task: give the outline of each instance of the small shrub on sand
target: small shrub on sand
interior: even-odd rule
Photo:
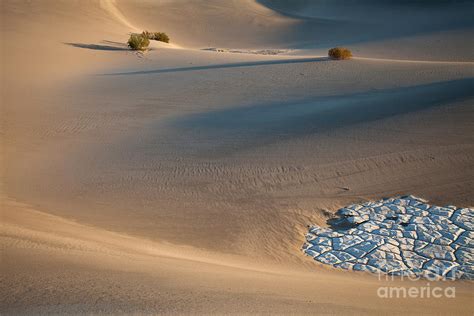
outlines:
[[[128,46],[133,50],[139,50],[143,51],[147,49],[150,43],[149,39],[145,36],[142,34],[131,34],[129,39],[128,42]]]
[[[162,32],[153,32],[143,31],[142,35],[143,35],[149,39],[152,40],[160,41],[162,42],[169,43],[169,37],[166,33]]]
[[[328,51],[328,56],[333,59],[341,60],[350,59],[352,56],[352,52],[348,49],[340,47],[335,47],[337,48],[333,48]]]

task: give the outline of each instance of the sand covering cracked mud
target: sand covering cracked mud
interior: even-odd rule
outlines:
[[[307,242],[303,247],[304,252],[319,262],[343,269],[407,276],[454,279],[474,279],[474,231],[474,210],[470,208],[458,208],[450,205],[443,207],[429,205],[425,200],[412,196],[406,196],[359,204],[355,204],[341,209],[336,213],[341,217],[328,222],[333,228],[311,227],[306,237]]]

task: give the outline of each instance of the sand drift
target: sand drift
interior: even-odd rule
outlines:
[[[350,270],[405,276],[422,277],[440,279],[474,279],[474,239],[474,210],[469,208],[457,208],[453,206],[440,207],[427,204],[424,200],[411,196],[398,198],[393,198],[356,205],[351,205],[338,211],[339,218],[328,221],[333,228],[312,227],[306,236],[307,242],[303,247],[305,253],[319,262]]]

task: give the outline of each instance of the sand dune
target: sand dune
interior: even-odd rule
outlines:
[[[427,310],[428,304],[422,301],[407,302],[390,307],[382,300],[372,300],[373,293],[380,284],[373,279],[345,274],[333,275],[321,270],[317,273],[296,269],[290,270],[279,267],[257,265],[227,256],[216,256],[184,247],[173,247],[101,230],[72,222],[34,210],[30,206],[3,198],[2,242],[2,313],[102,313],[106,312],[123,313],[141,312],[150,313],[207,313],[211,312],[226,313],[275,313],[279,314],[306,313],[375,313],[381,310],[399,313],[410,307],[413,312]],[[470,300],[469,285],[461,283],[458,287],[459,300]],[[352,285],[358,287],[357,297],[347,299],[342,298]],[[447,301],[439,300],[434,307],[441,312]],[[463,307],[457,307],[458,312],[465,311]],[[365,305],[366,300],[371,300],[370,306]],[[34,257],[34,262],[28,259]]]
[[[199,48],[214,47],[237,48],[289,48],[298,50],[297,54],[326,54],[327,47],[342,45],[350,45],[358,54],[368,57],[383,57],[407,59],[469,61],[473,61],[472,45],[465,41],[474,28],[471,17],[472,3],[468,1],[456,1],[454,6],[450,1],[420,2],[360,1],[356,2],[344,1],[280,1],[276,0],[260,1],[247,0],[222,2],[213,0],[202,2],[196,1],[162,2],[144,1],[142,5],[127,1],[120,1],[116,4],[125,11],[132,20],[141,21],[143,29],[169,29],[172,36],[183,46]],[[184,15],[191,28],[180,18]]]
[[[438,204],[473,205],[473,97],[474,55],[466,36],[472,36],[473,25],[468,16],[472,3],[439,1],[435,6],[364,2],[358,5],[310,1],[107,1],[2,1],[1,6],[2,36],[1,58],[2,128],[1,312],[6,314],[71,313],[265,313],[288,314],[333,313],[444,313],[469,314],[472,310],[472,283],[456,281],[457,299],[379,299],[375,291],[382,285],[412,286],[401,281],[383,282],[371,275],[341,271],[321,266],[304,256],[301,250],[308,224],[325,225],[328,215],[347,204],[399,194],[416,194]],[[143,54],[129,51],[125,44],[129,33],[144,29],[168,32],[172,44],[152,43],[152,50]],[[350,46],[357,56],[351,61],[336,62],[325,58],[328,47],[341,44]],[[262,50],[281,50],[279,55],[245,54]],[[233,49],[242,53],[209,51],[211,47]]]

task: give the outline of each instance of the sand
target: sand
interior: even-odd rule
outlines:
[[[2,253],[1,312],[6,314],[71,313],[266,313],[289,314],[322,313],[444,313],[467,314],[472,313],[472,283],[456,282],[456,299],[378,299],[377,289],[388,284],[411,286],[413,282],[384,282],[369,274],[339,271],[317,264],[301,252],[308,224],[325,225],[328,215],[348,204],[401,194],[416,194],[439,205],[473,206],[473,94],[474,56],[466,36],[472,36],[473,24],[468,18],[472,3],[441,1],[434,6],[361,3],[357,8],[294,2],[244,0],[240,1],[76,1],[1,1],[2,182]],[[144,54],[131,52],[124,46],[129,33],[139,29],[166,31],[173,44],[152,43],[152,50]],[[356,58],[349,61],[329,61],[325,56],[327,48],[342,44],[353,48]],[[281,50],[286,53],[277,55],[245,54],[261,50]],[[213,46],[244,52],[238,53],[209,51]]]

